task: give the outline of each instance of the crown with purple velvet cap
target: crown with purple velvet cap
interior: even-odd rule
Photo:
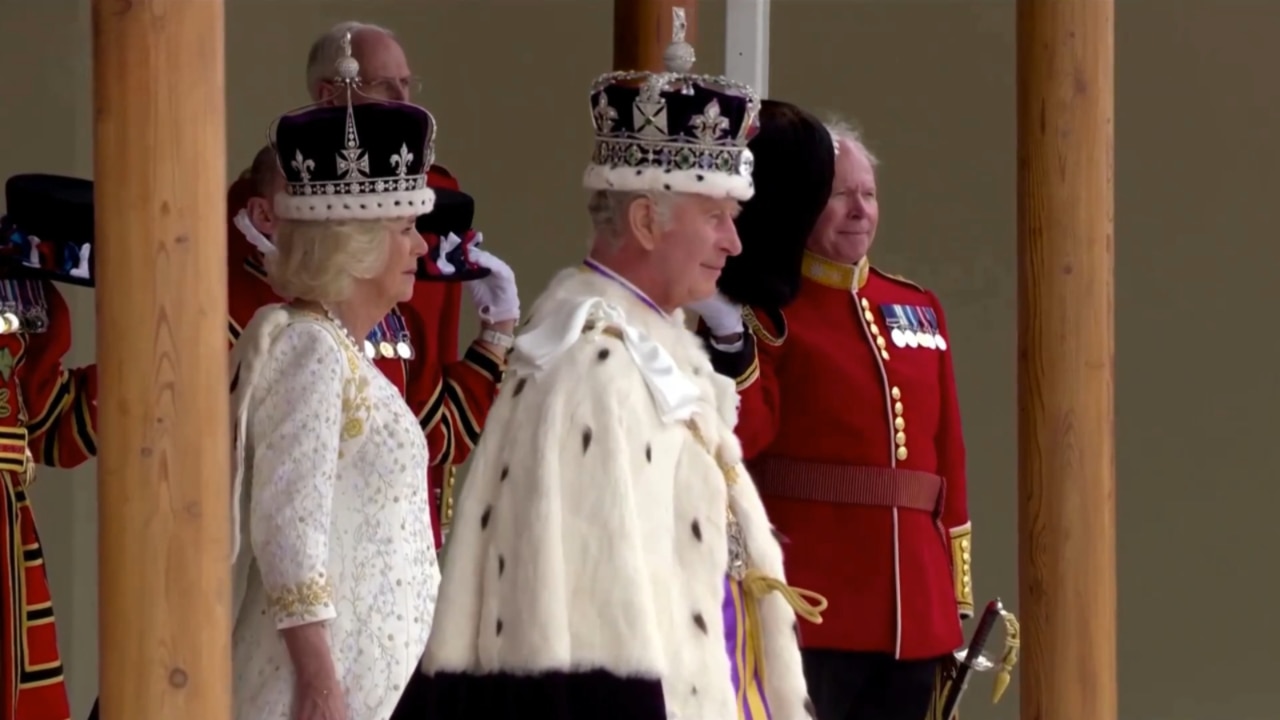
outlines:
[[[312,105],[277,118],[271,133],[271,143],[286,179],[286,190],[274,198],[275,212],[281,219],[323,221],[391,219],[423,215],[432,211],[435,195],[427,185],[427,172],[433,163],[436,123],[429,111],[412,103],[380,101],[353,103],[353,96],[359,92],[359,64],[351,55],[350,34],[344,40],[345,55],[337,63],[337,79],[346,90],[346,102],[334,105]]]
[[[726,78],[689,74],[695,59],[694,49],[684,40],[687,27],[684,8],[673,8],[673,41],[664,54],[667,72],[620,71],[602,75],[592,86],[590,100],[596,139],[591,163],[584,174],[584,186],[590,190],[667,191],[748,200],[753,196],[753,157],[746,145],[756,131],[760,100],[753,88]]]

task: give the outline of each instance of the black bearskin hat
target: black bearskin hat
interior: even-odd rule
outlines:
[[[799,288],[803,255],[807,239],[829,199],[834,178],[835,152],[831,135],[821,122],[809,113],[787,102],[766,99],[761,106],[759,133],[748,143],[755,160],[754,172],[755,194],[744,206],[735,224],[744,249],[740,255],[729,258],[718,283],[720,291],[733,302],[768,309],[780,309],[793,299]]]

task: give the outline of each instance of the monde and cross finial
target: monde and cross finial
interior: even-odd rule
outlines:
[[[343,53],[336,63],[337,78],[349,87],[358,82],[360,67],[358,62],[352,55],[352,33],[349,31],[344,34],[341,43]]]
[[[696,61],[696,55],[694,47],[686,41],[688,26],[686,11],[684,7],[672,7],[672,41],[665,50],[663,56],[664,64],[667,72],[678,73],[689,73]]]

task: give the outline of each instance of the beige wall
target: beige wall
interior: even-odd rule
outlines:
[[[1274,611],[1280,565],[1270,555],[1278,543],[1280,443],[1275,442],[1280,342],[1273,334],[1279,249],[1270,206],[1280,195],[1280,89],[1273,76],[1280,63],[1280,8],[1234,1],[1122,0],[1117,22],[1117,310],[1121,709],[1124,720],[1262,720],[1277,717],[1280,624]],[[901,2],[774,0],[772,95],[856,118],[880,155],[884,222],[875,255],[884,266],[935,288],[948,306],[969,441],[978,593],[1016,600],[1014,266],[1014,21],[1012,0]],[[610,4],[604,0],[425,2],[228,0],[228,81],[231,172],[246,165],[274,114],[303,103],[302,60],[311,37],[352,14],[391,26],[403,36],[415,69],[429,79],[426,101],[441,121],[439,156],[479,200],[479,221],[492,245],[519,272],[528,304],[557,267],[578,258],[585,230],[578,180],[589,145],[585,87],[610,62]],[[88,175],[91,170],[91,66],[87,0],[39,2],[0,1],[0,65],[0,175],[37,170]],[[35,495],[55,590],[76,718],[87,710],[96,686],[96,507],[92,466],[75,472],[46,472]],[[721,3],[702,3],[704,71],[722,67]],[[71,361],[86,362],[92,357],[92,296],[71,291],[79,332]],[[994,710],[985,707],[986,679],[974,687],[967,718],[1014,718],[1016,696]]]

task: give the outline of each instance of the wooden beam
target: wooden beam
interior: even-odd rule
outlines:
[[[1021,717],[1025,720],[1116,720],[1117,708],[1114,417],[1114,204],[1113,161],[1114,61],[1113,0],[1017,0],[1019,338],[1018,342],[1020,598],[1023,647]]]
[[[672,39],[672,9],[679,6],[685,8],[688,27],[685,40],[696,48],[697,24],[696,0],[614,0],[614,31],[613,66],[615,70],[631,70],[657,72],[664,71],[663,54]]]
[[[225,201],[224,12],[222,0],[92,0],[95,120],[94,135],[97,307],[97,354],[101,381],[99,478],[100,698],[102,720],[229,720],[231,703],[230,659],[229,460]]]

